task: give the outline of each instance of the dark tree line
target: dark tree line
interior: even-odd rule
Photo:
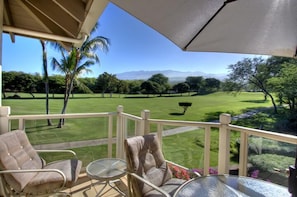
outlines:
[[[175,84],[170,84],[168,78],[162,74],[156,74],[152,76],[147,80],[121,80],[116,77],[116,75],[105,72],[96,78],[78,78],[74,81],[72,93],[101,93],[104,98],[106,93],[111,97],[113,93],[128,94],[138,94],[157,95],[162,96],[162,94],[175,93],[179,93],[182,95],[183,93],[194,92],[201,94],[213,92],[220,90],[220,81],[213,78],[204,78],[200,76],[193,76],[187,77],[185,81]],[[34,98],[34,93],[45,93],[44,78],[39,74],[30,74],[22,72],[17,72],[13,71],[7,72],[3,71],[3,75],[2,92],[4,98],[6,98],[6,92],[13,92],[16,94],[20,92],[30,93]],[[48,76],[49,92],[52,96],[65,93],[65,77],[61,75],[54,75],[52,76]]]

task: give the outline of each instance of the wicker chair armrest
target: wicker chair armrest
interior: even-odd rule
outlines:
[[[76,159],[77,157],[77,156],[75,152],[71,150],[36,150],[36,152],[41,153],[71,153]]]
[[[22,169],[18,170],[1,170],[0,172],[0,176],[1,174],[16,173],[24,173],[41,172],[55,172],[59,174],[60,174],[63,179],[63,186],[62,184],[61,189],[64,188],[64,187],[66,183],[66,177],[64,173],[60,170],[56,169]]]

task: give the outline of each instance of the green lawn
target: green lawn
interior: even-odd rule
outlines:
[[[220,92],[212,94],[200,96],[184,96],[148,97],[144,96],[142,97],[124,96],[114,95],[111,99],[107,93],[103,99],[100,94],[80,94],[74,95],[74,98],[70,99],[69,104],[67,109],[67,113],[101,112],[107,112],[116,111],[117,105],[123,105],[125,112],[139,116],[142,110],[147,109],[151,111],[151,118],[169,119],[176,120],[182,120],[205,121],[217,119],[220,113],[229,113],[233,115],[239,114],[248,109],[264,107],[272,107],[271,102],[262,100],[264,97],[262,93],[250,93],[246,92],[235,95]],[[11,110],[12,114],[41,114],[45,113],[45,99],[43,94],[35,94],[35,100],[28,94],[18,94],[24,99],[3,99],[2,104],[5,106],[11,106]],[[50,109],[51,113],[60,113],[62,108],[63,102],[60,95],[55,95],[55,99],[50,99]],[[192,102],[192,106],[189,107],[185,115],[181,115],[183,109],[178,104],[178,102]]]
[[[268,107],[272,107],[269,101],[263,101],[263,93],[241,93],[236,96],[220,92],[214,94],[199,96],[172,96],[157,97],[133,96],[114,95],[111,99],[107,93],[103,99],[100,94],[79,94],[70,99],[67,110],[68,113],[111,112],[116,111],[118,105],[124,105],[124,112],[139,116],[142,110],[147,109],[151,112],[151,118],[161,119],[180,120],[203,121],[217,120],[220,113],[229,113],[233,115],[239,114],[249,109]],[[26,121],[26,131],[32,143],[37,144],[56,143],[61,142],[102,138],[107,136],[107,122],[106,118],[91,118],[82,120],[70,119],[66,120],[65,126],[61,129],[56,128],[57,120],[53,120],[54,126],[48,127],[45,120],[31,121]],[[187,132],[188,133],[171,136],[164,138],[164,151],[167,158],[189,167],[199,166],[203,165],[203,148],[204,132],[200,131]],[[11,115],[30,114],[45,114],[45,103],[44,94],[36,94],[34,99],[28,94],[19,94],[23,99],[2,99],[3,106],[11,106]],[[80,158],[84,158],[85,164],[98,156],[102,157],[106,156],[106,147],[99,148],[95,147],[76,150]],[[50,98],[50,113],[60,113],[63,102],[61,95],[55,95],[55,98]],[[219,143],[212,143],[211,154],[211,166],[217,166],[217,147]],[[192,106],[188,108],[186,113],[182,115],[183,109],[178,104],[178,102],[192,102]],[[212,139],[216,142],[218,136],[217,132],[212,132]],[[13,128],[17,128],[17,122],[13,121]],[[127,127],[134,127],[133,123]],[[91,157],[86,158],[87,155]]]

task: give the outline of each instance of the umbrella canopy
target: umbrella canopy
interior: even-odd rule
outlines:
[[[182,49],[186,51],[223,52],[283,56],[291,57],[296,56],[297,38],[297,0],[185,0],[111,0],[115,4],[151,27],[162,34]]]
[[[60,42],[65,48],[70,48],[73,44],[78,47],[83,43],[86,35],[88,35],[96,23],[108,2],[105,0],[1,0],[3,3],[3,11],[1,5],[0,8],[2,14],[3,12],[3,32],[9,33],[12,41],[15,42],[15,35],[19,35],[56,41]]]

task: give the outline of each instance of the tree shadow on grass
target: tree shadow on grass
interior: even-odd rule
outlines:
[[[46,123],[46,125],[42,125],[30,127],[26,127],[26,133],[33,133],[43,131],[56,130],[57,128],[57,124],[53,124],[52,126],[48,126]]]
[[[169,113],[169,115],[178,116],[184,115],[184,113],[172,112],[174,113]]]
[[[155,97],[147,96],[126,96],[122,98],[129,99],[142,99],[146,98],[150,99]]]
[[[224,112],[220,111],[216,111],[218,112],[213,112],[207,113],[206,112],[205,117],[203,121],[208,122],[218,121],[219,119],[219,117],[222,113],[226,113],[231,115],[232,117],[234,114],[234,112],[232,111],[226,111]]]
[[[264,101],[266,100],[244,100],[240,102],[256,103],[265,103],[270,102],[268,100]]]

